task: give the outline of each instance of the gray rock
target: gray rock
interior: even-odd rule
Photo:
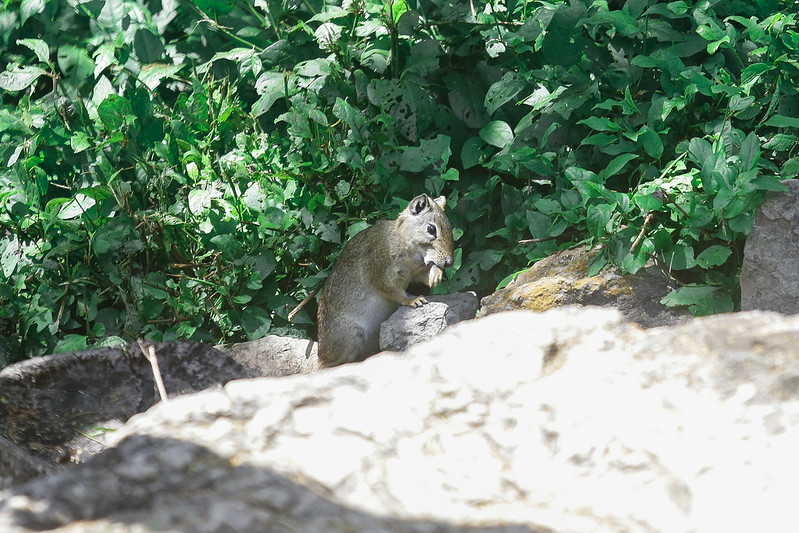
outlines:
[[[539,261],[522,273],[506,287],[481,300],[480,316],[511,310],[531,310],[539,312],[574,304],[617,308],[626,319],[646,328],[676,324],[692,316],[687,308],[669,308],[659,302],[675,288],[668,278],[655,266],[651,264],[638,271],[635,275],[621,274],[617,268],[608,266],[595,276],[587,277],[589,262],[598,254],[598,249],[591,250],[584,246],[573,249],[561,251]]]
[[[240,364],[263,377],[274,376],[281,376],[310,373],[317,369],[317,346],[315,342],[309,340],[270,335],[258,340],[221,346],[217,349]]]
[[[474,318],[477,311],[479,300],[474,292],[456,293],[448,295],[426,297],[429,303],[419,308],[414,308],[407,306],[402,306],[385,322],[381,325],[380,334],[380,350],[402,351],[413,345],[428,339],[438,334],[448,327],[458,322]]]
[[[461,323],[404,353],[377,355],[358,365],[346,365],[308,375],[235,381],[217,389],[175,399],[136,416],[110,437],[114,445],[84,464],[0,492],[0,532],[17,533],[46,529],[58,532],[251,531],[367,531],[648,532],[793,531],[799,467],[795,459],[799,430],[799,317],[757,312],[694,319],[678,326],[641,330],[610,309],[568,307],[541,313],[511,311]]]
[[[136,343],[124,348],[105,348],[46,356],[28,360],[9,366],[0,371],[0,487],[20,482],[66,464],[78,463],[104,448],[106,434],[115,429],[134,414],[144,411],[159,401],[151,366]],[[222,385],[230,380],[258,376],[210,347],[186,342],[173,343],[156,343],[155,348],[167,394],[174,396]]]
[[[790,192],[769,192],[755,216],[753,229],[747,238],[744,250],[744,259],[740,278],[741,288],[741,310],[769,310],[789,314],[799,313],[799,180],[788,180],[784,182],[789,188]]]

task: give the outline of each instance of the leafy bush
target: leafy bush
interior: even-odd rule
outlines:
[[[472,2],[365,0],[336,5],[309,1],[246,0],[239,2],[147,3],[135,0],[72,2],[25,0],[0,6],[0,206],[0,333],[11,359],[138,337],[218,342],[260,337],[270,331],[312,335],[312,304],[288,323],[286,314],[322,280],[344,241],[375,218],[392,216],[417,193],[447,194],[460,250],[443,291],[473,288],[486,293],[531,262],[581,241],[604,245],[591,270],[610,262],[634,273],[651,257],[682,285],[664,303],[690,306],[697,315],[735,308],[742,244],[765,191],[782,189],[779,180],[796,175],[799,107],[795,85],[799,47],[795,1],[516,1]]]

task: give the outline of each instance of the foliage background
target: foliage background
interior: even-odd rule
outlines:
[[[375,219],[394,216],[415,193],[446,194],[460,249],[442,292],[470,288],[484,294],[533,261],[580,242],[604,245],[591,271],[611,262],[633,273],[651,257],[682,287],[663,300],[668,305],[688,305],[698,315],[736,308],[742,244],[766,190],[781,190],[780,180],[797,175],[799,47],[795,0],[726,1],[590,0],[517,1],[375,0],[324,3],[318,0],[175,1],[111,0],[5,0],[0,12],[0,367],[20,358],[140,337],[225,342],[275,333],[313,335],[313,303],[288,322],[287,313],[322,281],[345,240]]]

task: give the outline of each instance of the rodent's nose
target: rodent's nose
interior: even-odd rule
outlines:
[[[444,262],[445,267],[449,267],[453,265],[454,260],[452,256],[450,256],[446,258],[445,263]]]

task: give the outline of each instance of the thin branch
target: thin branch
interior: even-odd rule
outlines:
[[[137,342],[141,350],[145,357],[150,363],[158,391],[162,401],[164,403],[168,402],[168,397],[158,363],[157,357],[153,345],[145,346],[141,339],[138,339]]]
[[[319,292],[319,288],[315,289],[304,299],[289,313],[287,318],[289,322],[292,321],[293,317]]]

